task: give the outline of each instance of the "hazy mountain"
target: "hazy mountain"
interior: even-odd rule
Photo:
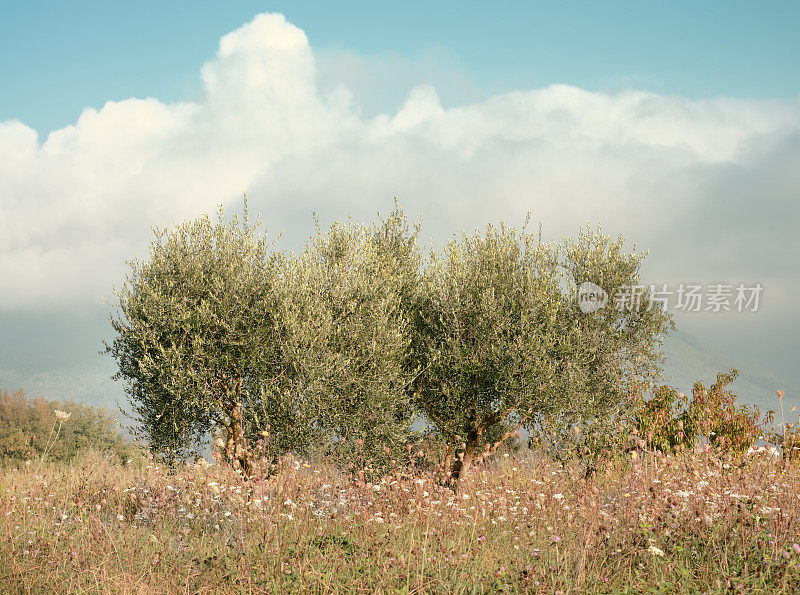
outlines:
[[[731,387],[742,403],[755,404],[763,411],[770,409],[777,410],[776,420],[780,423],[780,406],[775,389],[785,389],[784,407],[787,422],[798,414],[790,412],[793,405],[800,407],[798,384],[767,370],[742,362],[710,348],[695,337],[685,332],[674,331],[664,340],[663,349],[667,357],[663,382],[689,395],[695,381],[701,380],[707,387],[715,381],[717,372],[738,368],[741,374]],[[91,341],[92,348],[80,357],[73,352],[56,363],[56,357],[51,357],[57,365],[37,371],[16,358],[5,357],[0,366],[0,387],[10,391],[21,388],[30,396],[40,396],[55,400],[74,400],[107,407],[116,411],[121,404],[127,410],[127,404],[121,383],[112,381],[111,377],[115,371],[115,363],[109,358],[98,356],[94,350],[98,341]],[[60,346],[50,344],[56,351]],[[68,362],[69,357],[77,360]]]
[[[780,421],[780,404],[777,398],[776,389],[785,390],[784,409],[787,414],[795,404],[800,410],[800,401],[798,397],[798,382],[787,379],[769,370],[743,362],[712,349],[697,338],[685,332],[674,331],[664,340],[663,349],[667,359],[664,372],[664,382],[689,395],[695,381],[702,381],[707,388],[716,380],[717,373],[729,371],[732,367],[738,369],[740,374],[731,387],[738,396],[740,402],[757,405],[763,412],[771,408],[779,413],[775,421]]]
[[[91,368],[56,368],[39,372],[22,371],[18,369],[0,369],[0,389],[11,391],[21,389],[30,397],[44,397],[51,400],[64,401],[80,401],[96,406],[103,406],[117,411],[117,402],[125,403],[121,384],[111,380],[111,376],[116,370],[110,365]]]

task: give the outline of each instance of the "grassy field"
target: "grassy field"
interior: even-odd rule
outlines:
[[[437,484],[430,475],[399,471],[375,484],[360,484],[329,469],[297,461],[286,463],[272,479],[246,482],[229,470],[215,465],[165,469],[150,461],[124,467],[91,452],[69,466],[35,462],[17,469],[4,469],[0,478],[0,592],[54,592],[175,593],[216,592],[373,592],[396,593],[459,592],[796,592],[800,585],[800,471],[764,455],[752,457],[742,466],[724,464],[701,452],[665,458],[648,455],[620,462],[589,481],[532,451],[499,459],[489,468],[477,469],[466,478],[457,494]]]

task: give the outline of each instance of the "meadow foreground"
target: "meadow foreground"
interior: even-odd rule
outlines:
[[[491,468],[477,468],[464,479],[458,493],[437,484],[432,475],[401,469],[376,483],[359,483],[328,468],[298,461],[283,466],[274,478],[247,482],[224,466],[188,466],[170,470],[150,461],[124,467],[91,452],[69,466],[36,462],[0,474],[0,589],[4,592],[119,592],[123,593],[232,592],[645,592],[795,592],[800,584],[800,469],[765,455],[751,456],[743,465],[727,464],[701,452],[668,457],[647,454],[618,463],[589,480],[533,451],[499,458]]]

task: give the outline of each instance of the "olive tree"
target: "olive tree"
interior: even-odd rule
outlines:
[[[637,251],[635,244],[629,252],[622,237],[613,238],[602,233],[600,228],[594,229],[582,228],[577,237],[564,239],[561,252],[564,291],[567,296],[575,296],[586,282],[603,289],[607,300],[605,306],[584,312],[579,306],[579,297],[571,301],[571,311],[581,351],[584,355],[580,383],[572,388],[573,397],[561,411],[548,417],[532,430],[539,433],[552,454],[562,460],[580,458],[586,465],[586,473],[592,473],[601,459],[626,446],[633,428],[634,412],[641,406],[644,392],[652,389],[661,372],[663,357],[660,347],[664,334],[674,325],[664,306],[653,299],[649,288],[641,283],[640,271],[647,253]]]
[[[315,409],[315,425],[327,451],[339,461],[354,465],[360,461],[375,463],[397,454],[407,443],[413,414],[408,398],[412,367],[408,296],[416,290],[419,265],[414,232],[410,231],[401,212],[397,210],[379,225],[333,224],[328,232],[319,231],[302,253],[289,259],[285,271],[285,282],[293,299],[285,302],[287,344],[291,345],[296,388]]]
[[[564,370],[562,359],[554,360],[549,357],[560,349],[569,350],[563,343],[566,335],[558,332],[557,325],[564,319],[558,315],[565,306],[557,284],[557,263],[553,247],[503,225],[497,227],[489,226],[483,236],[477,233],[450,242],[443,254],[432,254],[416,326],[422,370],[415,383],[415,401],[448,446],[445,466],[449,467],[453,456],[451,478],[456,481],[471,465],[475,459],[510,437],[533,413],[556,405],[563,396],[553,389]]]
[[[659,376],[664,357],[659,348],[664,335],[673,326],[672,318],[663,305],[656,302],[648,287],[641,284],[640,271],[647,253],[637,251],[635,244],[630,252],[626,251],[623,237],[612,238],[602,233],[601,229],[588,228],[580,229],[577,239],[564,239],[562,253],[565,292],[569,296],[576,296],[581,285],[589,282],[603,289],[608,297],[607,305],[593,312],[581,312],[577,298],[571,301],[571,311],[577,324],[581,343],[590,355],[584,369],[587,387],[599,412],[613,408],[628,395],[639,393],[651,387],[653,382]]]
[[[216,429],[224,429],[227,460],[247,473],[251,467],[246,432],[253,412],[264,411],[263,399],[268,395],[274,398],[273,379],[280,377],[281,360],[275,346],[277,299],[275,289],[278,261],[260,229],[235,215],[227,222],[221,208],[216,223],[205,216],[164,231],[156,229],[147,260],[134,260],[122,288],[116,291],[117,307],[110,320],[117,335],[105,351],[117,360],[119,371],[114,378],[124,380],[129,400],[143,429],[153,447],[179,456],[195,450],[201,438]]]
[[[590,318],[578,309],[574,284],[589,281],[609,284],[609,289],[637,281],[639,258],[623,255],[615,243],[611,248],[603,236],[582,234],[577,242],[565,241],[564,246],[543,243],[540,237],[502,225],[451,241],[443,254],[433,254],[415,324],[421,372],[415,382],[415,401],[437,433],[448,443],[445,467],[454,483],[471,465],[517,433],[523,427],[536,428],[545,420],[563,415],[601,418],[621,402],[627,386],[650,374],[654,365],[644,359],[653,354],[654,337],[664,331],[663,315],[627,311]]]

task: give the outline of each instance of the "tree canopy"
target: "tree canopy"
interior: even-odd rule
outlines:
[[[418,227],[411,226],[398,207],[387,218],[373,224],[335,223],[326,232],[319,228],[300,254],[275,252],[259,225],[235,214],[229,221],[220,209],[216,223],[205,217],[156,232],[146,261],[134,260],[110,320],[117,337],[105,350],[116,359],[131,404],[152,447],[178,457],[195,451],[208,432],[222,432],[226,460],[247,474],[255,457],[322,449],[353,469],[356,461],[394,461],[413,439],[413,420],[423,420],[447,446],[447,465],[453,482],[477,460],[523,429],[557,418],[602,421],[627,406],[628,395],[650,384],[659,370],[659,339],[671,322],[644,294],[636,308],[605,307],[589,313],[581,310],[575,292],[590,281],[610,293],[638,284],[643,253],[625,251],[622,239],[613,240],[597,230],[582,230],[576,239],[549,244],[525,229],[489,225],[484,232],[454,237],[444,250],[423,257],[417,245]]]

